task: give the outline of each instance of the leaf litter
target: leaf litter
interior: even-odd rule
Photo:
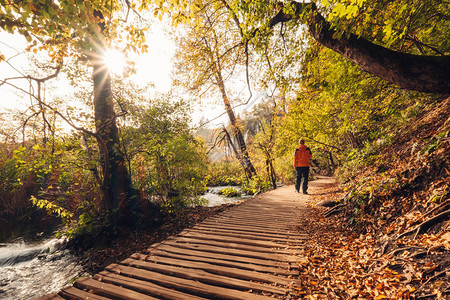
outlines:
[[[297,290],[302,299],[450,299],[450,226],[448,221],[450,214],[450,98],[446,98],[420,114],[397,134],[388,145],[380,146],[372,155],[370,162],[356,171],[344,170],[340,176],[350,178],[347,182],[327,187],[320,195],[311,195],[312,203],[307,215],[298,222],[297,229],[310,235],[301,254],[305,259],[299,264],[301,285]],[[336,205],[330,209],[315,204],[331,201]]]

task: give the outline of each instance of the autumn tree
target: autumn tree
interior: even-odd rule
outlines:
[[[22,34],[30,44],[28,49],[34,51],[45,51],[58,67],[62,66],[64,60],[72,59],[88,63],[92,69],[92,76],[94,93],[93,102],[95,113],[95,133],[83,128],[73,127],[96,138],[101,155],[102,169],[102,187],[103,193],[102,206],[113,213],[111,219],[114,226],[131,224],[136,220],[131,214],[132,189],[131,182],[119,144],[113,95],[111,89],[111,80],[109,71],[103,59],[104,53],[119,36],[120,21],[118,15],[122,8],[128,14],[136,5],[129,2],[124,3],[113,1],[107,4],[102,1],[47,1],[42,3],[28,2],[1,2],[0,28],[8,32]],[[121,34],[128,36],[129,44],[124,47],[130,49],[145,49],[143,31],[130,25]],[[42,105],[46,105],[44,99],[38,99]],[[69,120],[61,115],[64,119]]]
[[[308,3],[302,3],[295,1],[280,6],[279,2],[261,1],[254,5],[255,9],[249,11],[252,15],[256,10],[263,14],[256,14],[266,19],[266,24],[258,28],[252,27],[248,29],[250,39],[257,35],[262,27],[274,28],[279,24],[290,22],[298,24],[305,24],[311,36],[321,44],[339,53],[359,66],[365,71],[375,75],[402,88],[416,91],[440,93],[449,93],[450,87],[447,77],[450,70],[450,62],[447,31],[449,27],[448,19],[449,4],[445,2],[423,1],[419,2],[401,1],[379,1],[363,0],[359,1],[340,0],[336,1],[322,1],[323,6],[319,6],[315,1]],[[278,12],[272,16],[266,8],[262,9],[260,5],[267,5]]]
[[[191,204],[198,204],[199,196],[206,188],[204,180],[207,164],[206,151],[202,141],[196,138],[190,125],[191,121],[190,115],[186,113],[190,110],[190,104],[169,93],[162,95],[155,95],[150,98],[140,97],[146,99],[139,104],[131,103],[129,109],[130,113],[127,117],[127,125],[123,129],[123,140],[127,149],[127,157],[133,173],[133,180],[143,199],[150,199],[161,204],[165,209],[170,210],[176,207]]]
[[[252,150],[253,156],[259,165],[265,172],[267,180],[271,183],[272,188],[276,189],[278,176],[275,166],[276,155],[275,148],[279,136],[278,132],[279,128],[279,115],[278,102],[283,102],[279,99],[275,99],[273,98],[253,107],[252,111],[245,114],[243,118],[244,127],[248,136],[250,137],[250,147]]]
[[[207,97],[220,97],[231,125],[232,138],[228,141],[237,144],[233,146],[235,153],[245,172],[247,178],[251,179],[256,173],[248,152],[245,140],[241,130],[241,122],[234,112],[231,88],[228,86],[234,86],[237,82],[236,77],[238,77],[246,64],[246,56],[244,55],[238,23],[228,22],[231,17],[227,11],[215,5],[205,2],[202,9],[196,10],[192,17],[192,26],[184,25],[186,30],[179,39],[179,45],[177,69],[179,70],[177,82],[187,88],[200,99]]]
[[[397,85],[401,88],[425,92],[442,93],[449,93],[450,89],[447,75],[450,70],[449,45],[447,32],[449,27],[448,20],[449,3],[444,1],[435,2],[430,0],[415,2],[404,0],[399,1],[353,0],[332,0],[304,2],[295,1],[283,2],[270,0],[250,1],[223,0],[206,2],[193,0],[185,2],[185,5],[170,4],[176,20],[182,22],[189,21],[196,12],[206,6],[215,7],[221,6],[231,12],[229,20],[233,22],[238,21],[243,45],[255,44],[258,48],[263,50],[268,37],[278,31],[282,36],[286,31],[303,27],[315,40],[352,61],[366,71]]]

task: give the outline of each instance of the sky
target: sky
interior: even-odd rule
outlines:
[[[149,45],[149,52],[133,58],[136,60],[137,73],[132,78],[133,82],[143,85],[149,82],[153,82],[160,92],[165,92],[169,90],[171,85],[170,74],[172,67],[172,59],[175,49],[173,42],[168,37],[157,25],[156,28],[150,32],[146,38]],[[0,62],[0,80],[6,78],[22,76],[20,72],[26,72],[27,67],[30,63],[24,50],[26,46],[26,42],[24,38],[19,35],[14,35],[0,31],[0,54],[3,54],[12,66],[8,65],[5,61]],[[17,90],[5,84],[0,87],[0,111],[9,108],[17,107],[20,104],[22,96],[17,95]],[[19,84],[22,88],[27,87],[25,80],[18,81],[13,81]]]
[[[7,60],[14,66],[21,66],[26,65],[27,61],[24,54],[22,54],[20,49],[24,49],[26,44],[25,39],[21,37],[16,37],[8,33],[0,31],[0,54],[4,55]],[[5,84],[0,86],[0,113],[8,109],[17,107],[22,100],[19,96],[15,94],[15,89]],[[0,61],[0,80],[11,77],[15,77],[20,76],[20,73],[15,70],[4,61]]]

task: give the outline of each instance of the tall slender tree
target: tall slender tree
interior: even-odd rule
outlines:
[[[242,69],[245,65],[245,58],[243,54],[239,31],[235,24],[227,22],[227,9],[217,10],[206,5],[203,10],[199,11],[196,16],[198,18],[192,27],[188,28],[186,34],[179,39],[180,47],[177,55],[178,59],[178,69],[182,71],[179,75],[178,82],[182,84],[195,94],[201,99],[209,92],[210,97],[220,97],[231,125],[233,138],[237,145],[237,157],[243,168],[247,177],[252,178],[256,173],[248,152],[246,143],[240,127],[240,120],[235,114],[230,97],[230,92],[226,84],[233,85],[232,77],[240,74],[235,69]]]

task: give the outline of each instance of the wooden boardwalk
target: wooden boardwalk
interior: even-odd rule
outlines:
[[[91,278],[79,278],[72,286],[64,288],[59,292],[41,297],[40,299],[226,299],[278,299],[296,298],[295,287],[300,284],[297,279],[297,267],[302,259],[298,252],[307,236],[294,229],[295,224],[302,216],[308,196],[294,193],[292,186],[286,186],[248,200],[200,223],[165,241],[151,245],[144,253],[137,253],[119,263],[112,264]],[[321,180],[311,182],[313,190],[321,185]]]

